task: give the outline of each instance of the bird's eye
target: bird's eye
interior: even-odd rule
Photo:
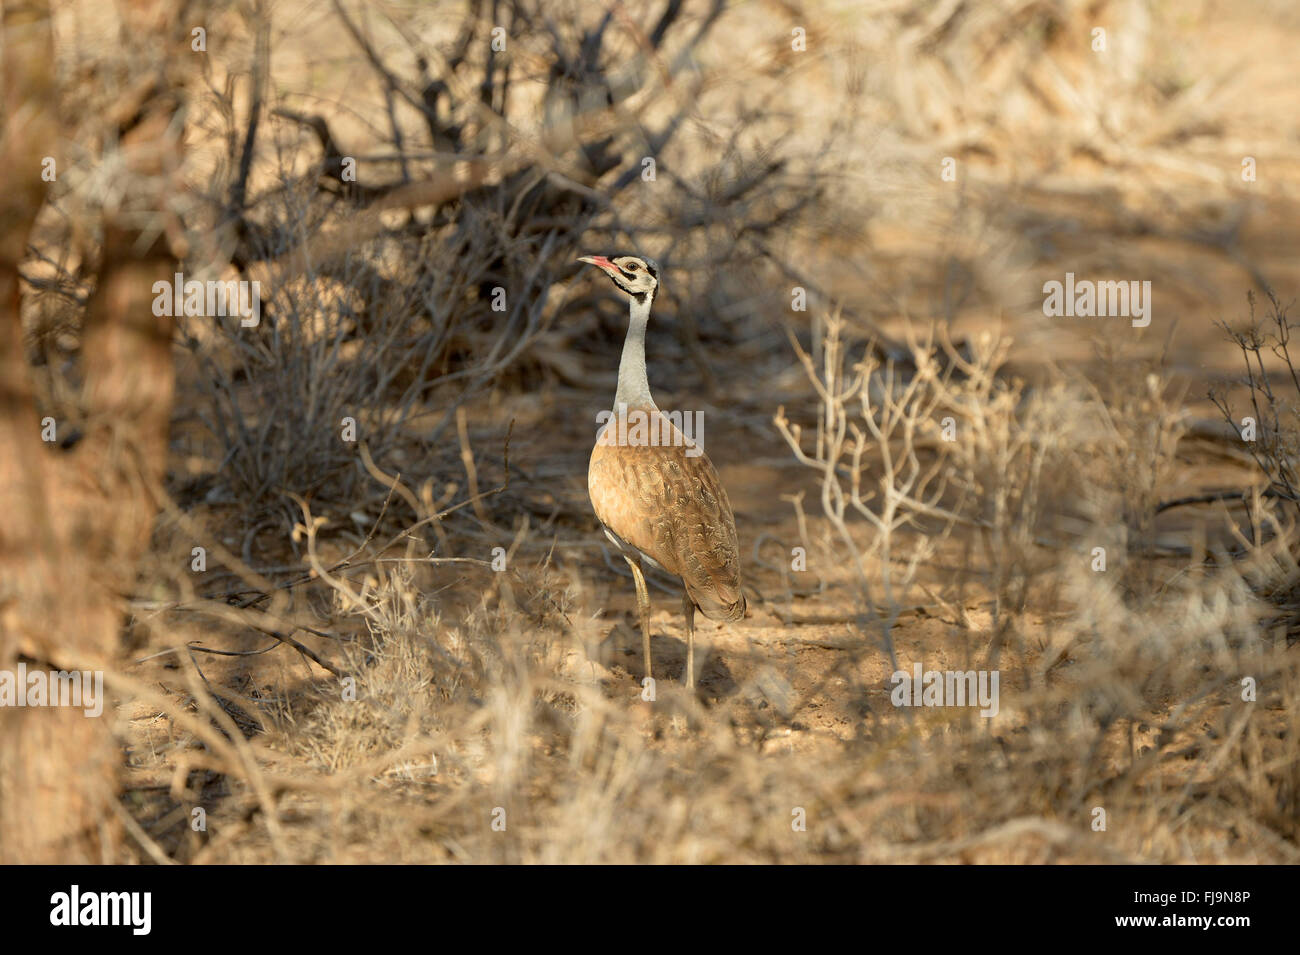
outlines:
[[[634,272],[639,269],[639,265],[633,261],[626,266],[628,270]]]

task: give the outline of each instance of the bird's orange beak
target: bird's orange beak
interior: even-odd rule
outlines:
[[[613,273],[617,271],[617,267],[605,256],[584,256],[577,259],[577,261],[594,265],[603,269],[608,273]]]

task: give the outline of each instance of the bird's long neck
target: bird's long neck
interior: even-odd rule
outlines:
[[[631,407],[647,406],[654,407],[648,384],[645,356],[645,338],[652,302],[651,296],[645,296],[643,300],[631,299],[630,322],[620,361],[615,405]]]

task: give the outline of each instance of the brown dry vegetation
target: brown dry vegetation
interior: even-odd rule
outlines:
[[[103,284],[113,222],[166,241],[188,277],[260,280],[263,322],[180,317],[173,343],[176,386],[164,480],[131,485],[159,514],[146,552],[84,547],[107,610],[127,623],[107,654],[122,761],[119,809],[86,810],[82,828],[124,827],[99,858],[153,862],[1294,862],[1300,859],[1300,582],[1296,458],[1300,383],[1288,361],[1286,305],[1300,284],[1300,133],[1291,66],[1300,17],[1287,3],[1036,0],[870,3],[281,2],[186,7],[171,28],[182,38],[122,59],[116,12],[96,3],[52,4],[64,170],[45,198],[22,263],[22,332],[36,418],[130,442],[128,412],[93,401],[94,321],[81,313]],[[631,579],[606,552],[585,494],[586,459],[613,388],[627,305],[573,259],[627,248],[658,258],[665,274],[648,341],[650,379],[661,408],[705,412],[705,443],[735,506],[751,612],[739,625],[699,622],[696,696],[679,688],[686,650],[676,596],[652,586],[656,700],[645,701]],[[1153,320],[1045,318],[1042,285],[1065,276],[1151,281]],[[892,706],[891,673],[924,668],[999,671],[1000,712]],[[183,102],[165,135],[177,166],[165,201],[154,177],[122,162],[122,103]],[[86,648],[22,640],[50,594],[0,585],[0,661],[101,662]],[[72,858],[63,830],[17,841],[13,822],[0,831],[0,858]],[[0,559],[22,562],[25,542],[10,534]],[[206,27],[207,52],[188,49],[191,27]],[[494,25],[505,27],[506,51],[490,53]],[[28,451],[58,461],[78,446]],[[22,787],[12,759],[0,786]]]

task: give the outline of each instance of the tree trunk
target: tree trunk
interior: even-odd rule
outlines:
[[[104,223],[104,245],[97,284],[88,306],[81,349],[84,373],[82,438],[63,451],[69,423],[57,419],[57,442],[42,441],[42,413],[57,418],[57,411],[38,411],[22,343],[18,268],[44,197],[41,159],[53,155],[58,140],[57,99],[48,5],[28,0],[23,4],[6,3],[3,23],[5,122],[0,150],[8,180],[0,207],[0,671],[31,670],[107,670],[117,662],[125,595],[132,591],[139,558],[148,545],[164,471],[174,382],[171,354],[172,319],[152,315],[152,285],[177,271],[164,237],[165,201],[179,154],[179,135],[171,125],[179,104],[163,84],[150,91],[120,141],[131,227],[111,219]],[[121,829],[116,802],[121,754],[113,732],[114,709],[106,704],[97,718],[76,707],[0,708],[0,862],[119,862]],[[130,16],[158,15],[157,5],[135,4],[123,9]],[[155,212],[145,243],[139,226],[141,210]]]

